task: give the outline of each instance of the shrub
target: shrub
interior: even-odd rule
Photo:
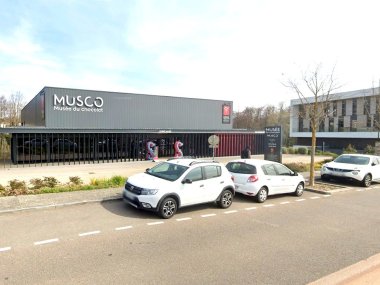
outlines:
[[[73,176],[75,177],[69,177],[69,182],[70,180],[69,184],[73,185],[78,186],[83,184],[83,180],[79,177],[77,176]]]
[[[112,184],[112,185],[117,186],[123,186],[125,181],[125,178],[121,176],[114,176],[110,178],[110,180]]]
[[[350,143],[343,151],[343,153],[357,153],[357,151],[354,146],[353,147]]]
[[[25,181],[20,181],[16,179],[9,181],[9,195],[19,195],[26,194],[28,193],[28,189],[26,185]]]
[[[302,172],[309,171],[310,167],[310,164],[308,163],[289,163],[284,165],[288,166],[287,167],[293,171],[298,172]]]
[[[294,148],[293,147],[289,147],[288,150],[289,155],[290,154],[294,154],[295,152]]]
[[[299,149],[298,147],[298,152],[299,154],[303,154],[304,155],[308,153],[308,149],[305,147],[300,147]]]
[[[5,196],[6,194],[6,188],[4,186],[0,184],[0,196]]]
[[[288,154],[288,149],[286,147],[282,147],[282,154]]]
[[[367,145],[364,150],[364,153],[369,154],[375,154],[375,148],[371,145]]]
[[[32,189],[38,189],[42,188],[46,186],[44,182],[45,181],[39,178],[34,178],[36,179],[32,179],[30,180],[30,184],[34,185],[33,186]]]
[[[58,180],[54,177],[44,177],[44,186],[46,187],[53,188],[57,186],[58,184]]]

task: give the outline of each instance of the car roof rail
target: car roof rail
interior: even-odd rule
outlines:
[[[201,163],[219,163],[218,161],[211,159],[213,160],[195,160],[190,163],[190,165]]]
[[[180,157],[176,157],[168,158],[167,161],[175,160],[186,159],[197,159],[193,156],[184,156]]]

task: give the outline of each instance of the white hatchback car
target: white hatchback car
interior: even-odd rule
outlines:
[[[229,162],[226,166],[227,168],[233,176],[235,187],[235,191],[250,196],[254,196],[259,204],[265,201],[269,195],[288,193],[292,193],[300,197],[304,192],[305,181],[303,176],[291,170],[281,163],[266,160],[250,159],[237,159]]]
[[[380,181],[380,158],[379,156],[360,154],[343,154],[338,156],[334,161],[324,164],[321,169],[321,179],[327,181],[331,179],[339,179],[352,180],[361,183],[364,187],[368,187],[371,185],[371,181]]]
[[[123,197],[124,201],[136,208],[158,212],[160,216],[167,219],[172,217],[176,212],[178,208],[202,203],[215,202],[222,208],[227,208],[231,205],[235,193],[235,189],[231,175],[223,164],[213,161],[208,161],[182,158],[178,158],[159,163],[145,172],[134,175],[127,179],[123,193]]]

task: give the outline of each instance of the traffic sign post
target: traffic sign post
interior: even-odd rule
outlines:
[[[213,149],[213,159],[214,161],[215,153],[215,148],[217,148],[220,140],[219,141],[219,137],[215,135],[211,135],[208,139],[209,147]]]

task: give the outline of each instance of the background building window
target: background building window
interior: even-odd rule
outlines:
[[[345,116],[346,114],[346,102],[344,99],[342,102],[342,116]]]
[[[352,114],[355,115],[357,114],[357,100],[356,98],[352,100]]]

